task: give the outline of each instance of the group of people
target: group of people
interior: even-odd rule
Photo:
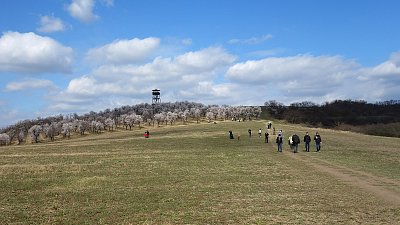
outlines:
[[[288,141],[290,148],[293,153],[297,153],[298,151],[298,145],[301,143],[300,138],[295,132],[293,135],[289,136]],[[277,146],[278,148],[278,152],[282,152],[283,146],[283,130],[279,130],[276,139]],[[303,142],[305,143],[305,151],[308,152],[310,151],[310,144],[312,140],[311,137],[307,131],[303,138]],[[322,141],[321,137],[317,131],[313,138],[314,142],[315,140],[316,152],[319,152],[321,149],[321,145]],[[265,139],[265,143],[269,143],[269,134],[267,129],[264,135]],[[233,132],[229,130],[229,137],[230,139],[234,139]],[[248,128],[249,138],[253,137],[252,136],[252,130]],[[262,135],[262,131],[261,127],[258,131],[259,138],[260,136],[260,139]],[[240,140],[240,135],[237,136],[238,140]],[[275,128],[272,129],[274,130],[273,135],[275,135]],[[268,125],[269,129],[271,126],[269,123]]]
[[[300,138],[295,132],[293,135],[288,137],[288,143],[293,153],[297,153],[298,151],[298,146],[300,143]],[[313,138],[314,142],[315,140],[316,152],[319,152],[321,149],[321,145],[322,141],[321,137],[317,131]],[[307,131],[304,137],[303,136],[303,141],[305,144],[305,151],[307,152],[311,151],[310,150],[311,137],[308,132]],[[282,130],[280,130],[277,136],[276,141],[278,148],[278,152],[282,152],[283,140],[283,135]]]

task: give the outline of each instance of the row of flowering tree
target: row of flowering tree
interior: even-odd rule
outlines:
[[[203,120],[209,122],[219,120],[252,120],[260,117],[261,113],[261,107],[241,106],[220,106],[214,105],[210,106],[206,106],[202,104],[189,102],[177,102],[175,103],[165,103],[157,105],[141,104],[133,106],[125,106],[111,110],[108,109],[100,113],[92,112],[80,116],[76,114],[43,118],[39,118],[35,120],[29,120],[21,121],[16,124],[0,130],[0,145],[7,145],[13,143],[19,144],[27,141],[29,136],[31,142],[37,143],[43,140],[54,141],[56,137],[61,138],[68,138],[72,135],[98,134],[107,131],[113,131],[118,128],[128,130],[132,130],[133,127],[141,128],[145,126],[173,125],[178,122],[185,124],[191,121],[198,123]]]

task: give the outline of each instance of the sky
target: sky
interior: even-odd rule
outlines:
[[[9,0],[0,2],[0,128],[22,120],[63,114],[95,112],[138,103],[151,103],[151,90],[155,88],[161,89],[161,102],[192,101],[206,104],[251,105],[263,105],[265,101],[274,100],[286,104],[305,101],[320,103],[341,99],[363,100],[371,102],[400,99],[400,1],[396,0],[194,0],[140,0]]]

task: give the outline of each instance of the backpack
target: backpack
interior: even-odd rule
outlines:
[[[300,139],[299,139],[298,135],[293,135],[292,138],[293,144],[299,144],[300,143]]]

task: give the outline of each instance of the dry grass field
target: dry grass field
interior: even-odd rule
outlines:
[[[283,154],[276,152],[276,145],[273,140],[265,145],[263,137],[259,138],[257,132],[259,128],[265,129],[265,121],[237,122],[225,122],[153,127],[149,127],[127,131],[122,129],[95,135],[75,136],[67,140],[58,139],[54,142],[7,146],[0,147],[0,224],[7,224],[400,224],[400,139],[371,136],[353,133],[319,129],[323,142],[321,153],[316,153],[313,144],[310,152],[304,152],[302,142],[299,153],[292,154],[285,141]],[[302,138],[306,130],[314,135],[315,129],[276,122],[273,126],[284,131],[285,139],[295,132]],[[241,135],[240,140],[228,140],[228,130]],[[148,129],[150,133],[150,139],[143,138],[143,132]],[[249,128],[253,130],[253,137],[249,138],[247,132]]]

